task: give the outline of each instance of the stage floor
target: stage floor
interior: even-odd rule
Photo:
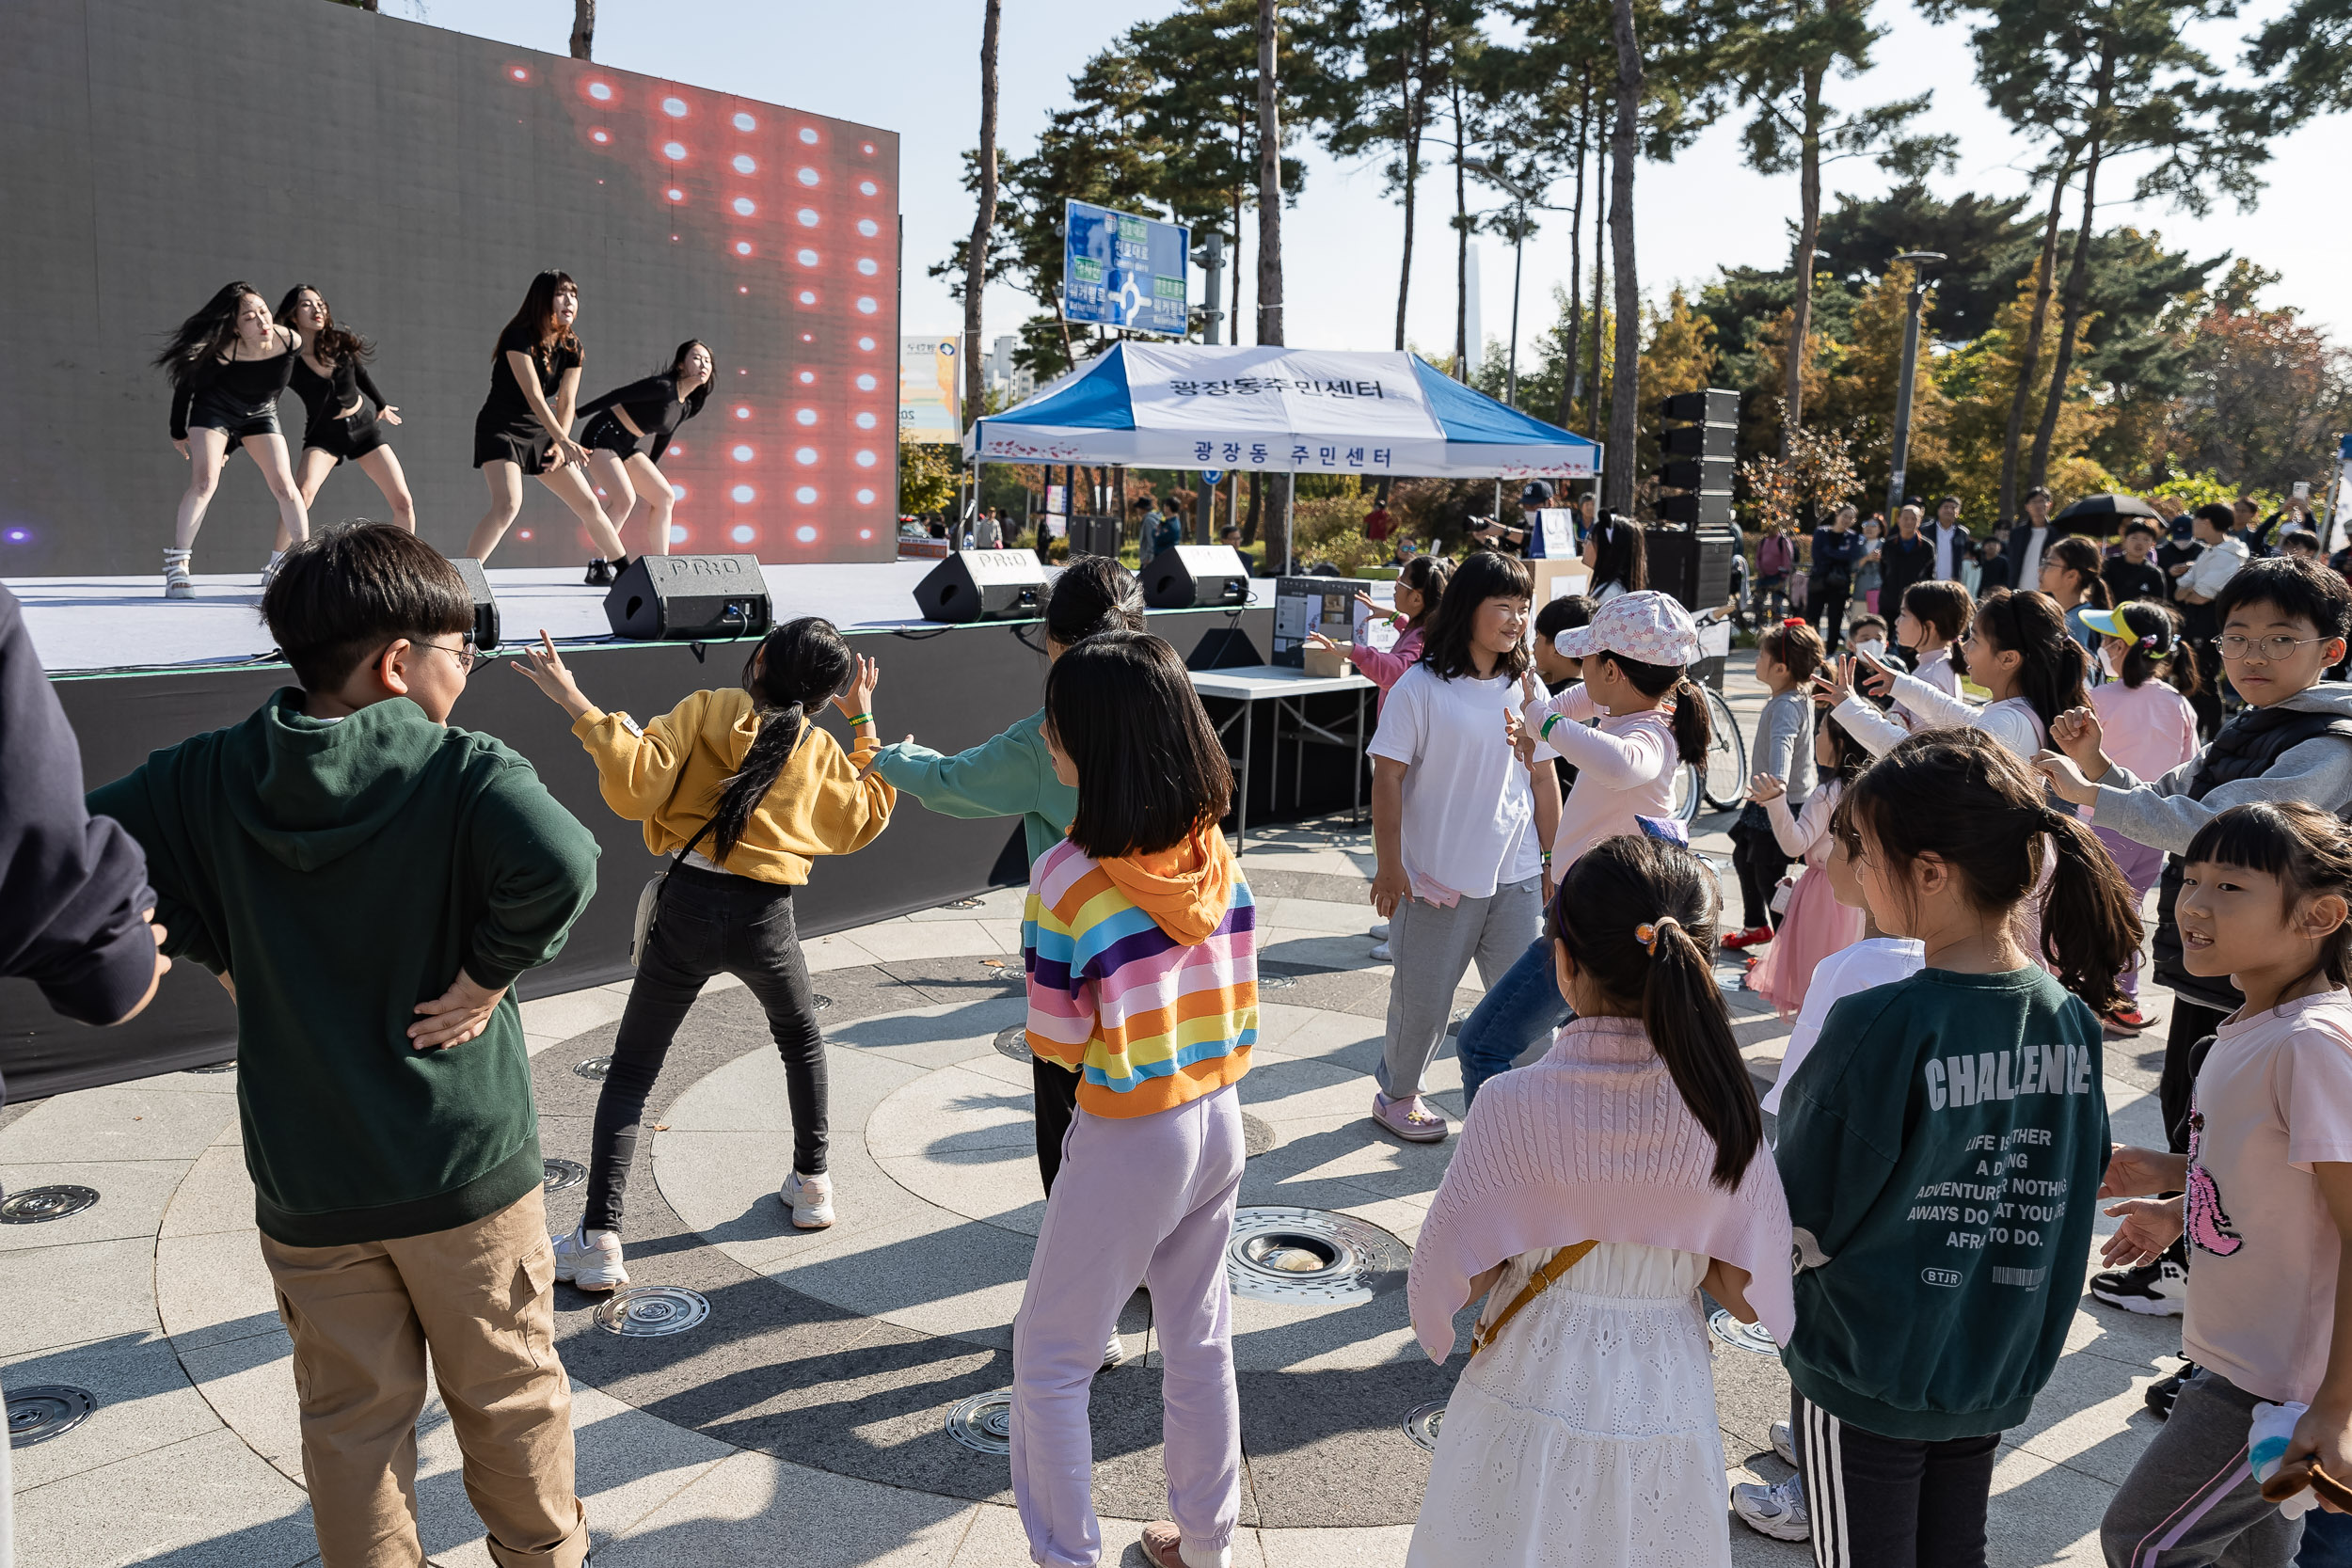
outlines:
[[[157,576],[102,576],[6,579],[24,606],[24,619],[45,669],[54,675],[84,675],[233,666],[268,658],[275,645],[259,617],[260,576],[252,573],[197,577],[193,600],[165,601]],[[930,626],[914,613],[913,590],[937,562],[764,565],[776,620],[823,614],[846,632],[873,632]],[[491,569],[487,574],[500,606],[502,638],[509,647],[530,641],[544,627],[559,644],[576,645],[611,640],[602,606],[606,590],[582,584],[579,568]],[[1252,604],[1271,603],[1272,582],[1254,582]]]

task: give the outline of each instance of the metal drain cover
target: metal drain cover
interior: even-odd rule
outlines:
[[[709,1302],[698,1292],[678,1287],[658,1286],[620,1290],[593,1312],[596,1324],[609,1332],[625,1337],[658,1337],[682,1333],[700,1324],[709,1314]]]
[[[1353,1216],[1306,1208],[1267,1206],[1238,1209],[1227,1255],[1227,1273],[1233,1291],[1249,1299],[1300,1305],[1361,1302],[1403,1287],[1411,1251],[1401,1240],[1374,1225]]]
[[[52,1439],[81,1424],[97,1408],[97,1401],[88,1390],[70,1386],[40,1385],[10,1391],[6,1399],[10,1449],[24,1448]]]
[[[1035,1058],[1026,1041],[1026,1026],[1015,1026],[999,1032],[994,1037],[993,1047],[998,1053],[1019,1062],[1027,1063],[1033,1062]]]
[[[237,1064],[234,1058],[227,1061],[187,1069],[190,1073],[212,1075],[230,1072],[235,1070]]]
[[[1011,1390],[1004,1389],[973,1396],[957,1404],[947,1418],[946,1432],[957,1443],[980,1453],[1004,1456],[1009,1453]]]
[[[1278,1145],[1279,1138],[1272,1125],[1257,1116],[1244,1112],[1241,1117],[1245,1144],[1245,1158],[1254,1158],[1270,1150]]]
[[[1446,1408],[1444,1402],[1421,1404],[1406,1413],[1401,1424],[1404,1433],[1424,1450],[1435,1451]]]
[[[569,1159],[548,1158],[543,1160],[543,1190],[547,1193],[562,1192],[580,1184],[586,1180],[588,1173],[585,1166]]]
[[[612,1057],[607,1055],[591,1058],[578,1063],[572,1070],[579,1076],[591,1082],[601,1083],[607,1079],[612,1064]]]
[[[1259,990],[1277,990],[1294,988],[1298,982],[1298,975],[1268,974],[1263,972],[1259,974],[1256,984]]]
[[[821,994],[812,994],[811,1005],[813,1011],[821,1011],[828,1010],[835,1005],[832,997]]]
[[[963,911],[982,908],[982,900],[976,898],[961,898],[947,902],[939,907],[945,910]]]
[[[1713,1338],[1727,1346],[1755,1354],[1778,1357],[1779,1348],[1770,1333],[1760,1323],[1743,1323],[1735,1319],[1726,1308],[1718,1307],[1708,1318],[1708,1328]]]
[[[86,1186],[62,1184],[24,1189],[0,1199],[0,1223],[18,1225],[40,1223],[68,1217],[89,1209],[99,1201],[100,1193]]]

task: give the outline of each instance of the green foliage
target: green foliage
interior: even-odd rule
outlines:
[[[899,441],[899,508],[902,514],[915,515],[947,511],[953,506],[962,467],[959,448],[944,443],[915,443]]]

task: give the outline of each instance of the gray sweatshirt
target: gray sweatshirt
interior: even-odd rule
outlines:
[[[2203,752],[2152,783],[2142,783],[2119,764],[2102,780],[2094,805],[2096,823],[2134,841],[2180,855],[2204,823],[2231,806],[2256,801],[2297,801],[2341,815],[2352,806],[2352,745],[2334,736],[2320,736],[2291,748],[2263,775],[2221,784],[2198,800],[2185,793],[2203,757]],[[2323,681],[2279,705],[2288,711],[2323,713],[2352,720],[2352,683]]]
[[[1813,707],[1803,688],[1794,688],[1769,699],[1760,715],[1755,737],[1752,771],[1772,774],[1784,781],[1790,809],[1800,808],[1815,787],[1817,771],[1813,750]]]

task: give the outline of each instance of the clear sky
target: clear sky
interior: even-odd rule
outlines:
[[[614,66],[893,129],[902,135],[906,331],[955,330],[961,317],[944,282],[926,276],[972,223],[971,198],[961,187],[961,153],[977,140],[977,0],[860,0],[850,6],[787,0],[601,0],[595,57]],[[2251,214],[2224,201],[2205,219],[2130,203],[2130,165],[2102,176],[2102,223],[2134,221],[2201,257],[2233,250],[2284,275],[2270,297],[2352,339],[2342,257],[2352,245],[2352,208],[2337,193],[2349,121],[2313,119],[2274,145],[2268,189]],[[1343,165],[1310,146],[1304,194],[1286,218],[1290,341],[1323,348],[1391,348],[1403,228],[1400,209],[1382,196],[1377,164]],[[1736,120],[1725,120],[1672,164],[1642,166],[1636,198],[1640,282],[1656,298],[1677,282],[1696,286],[1724,264],[1786,265],[1797,195],[1795,176],[1761,178],[1740,165]],[[1880,0],[1877,18],[1891,29],[1868,75],[1836,87],[1832,101],[1864,106],[1933,88],[1932,127],[1960,136],[1960,164],[1937,190],[2017,194],[2027,157],[1975,88],[1965,26],[1934,27],[1897,0]],[[1025,150],[1086,58],[1129,24],[1169,9],[1170,0],[1005,0],[1000,133],[1009,150]],[[1407,331],[1416,347],[1450,352],[1454,307],[1451,171],[1425,175]],[[571,0],[381,0],[385,12],[562,54],[568,43]],[[1550,288],[1568,277],[1566,236],[1556,227],[1534,233],[1526,248],[1522,342],[1549,318]],[[1511,283],[1509,245],[1491,236],[1482,242],[1485,331],[1506,336]],[[1035,305],[1001,284],[989,293],[987,331],[1009,331]],[[1849,162],[1826,171],[1827,189],[1869,192],[1888,183],[1875,166]],[[2227,57],[2243,21],[2209,41]],[[1472,193],[1473,205],[1500,206],[1500,195]],[[2280,0],[2257,0],[2252,15],[2273,12]]]

